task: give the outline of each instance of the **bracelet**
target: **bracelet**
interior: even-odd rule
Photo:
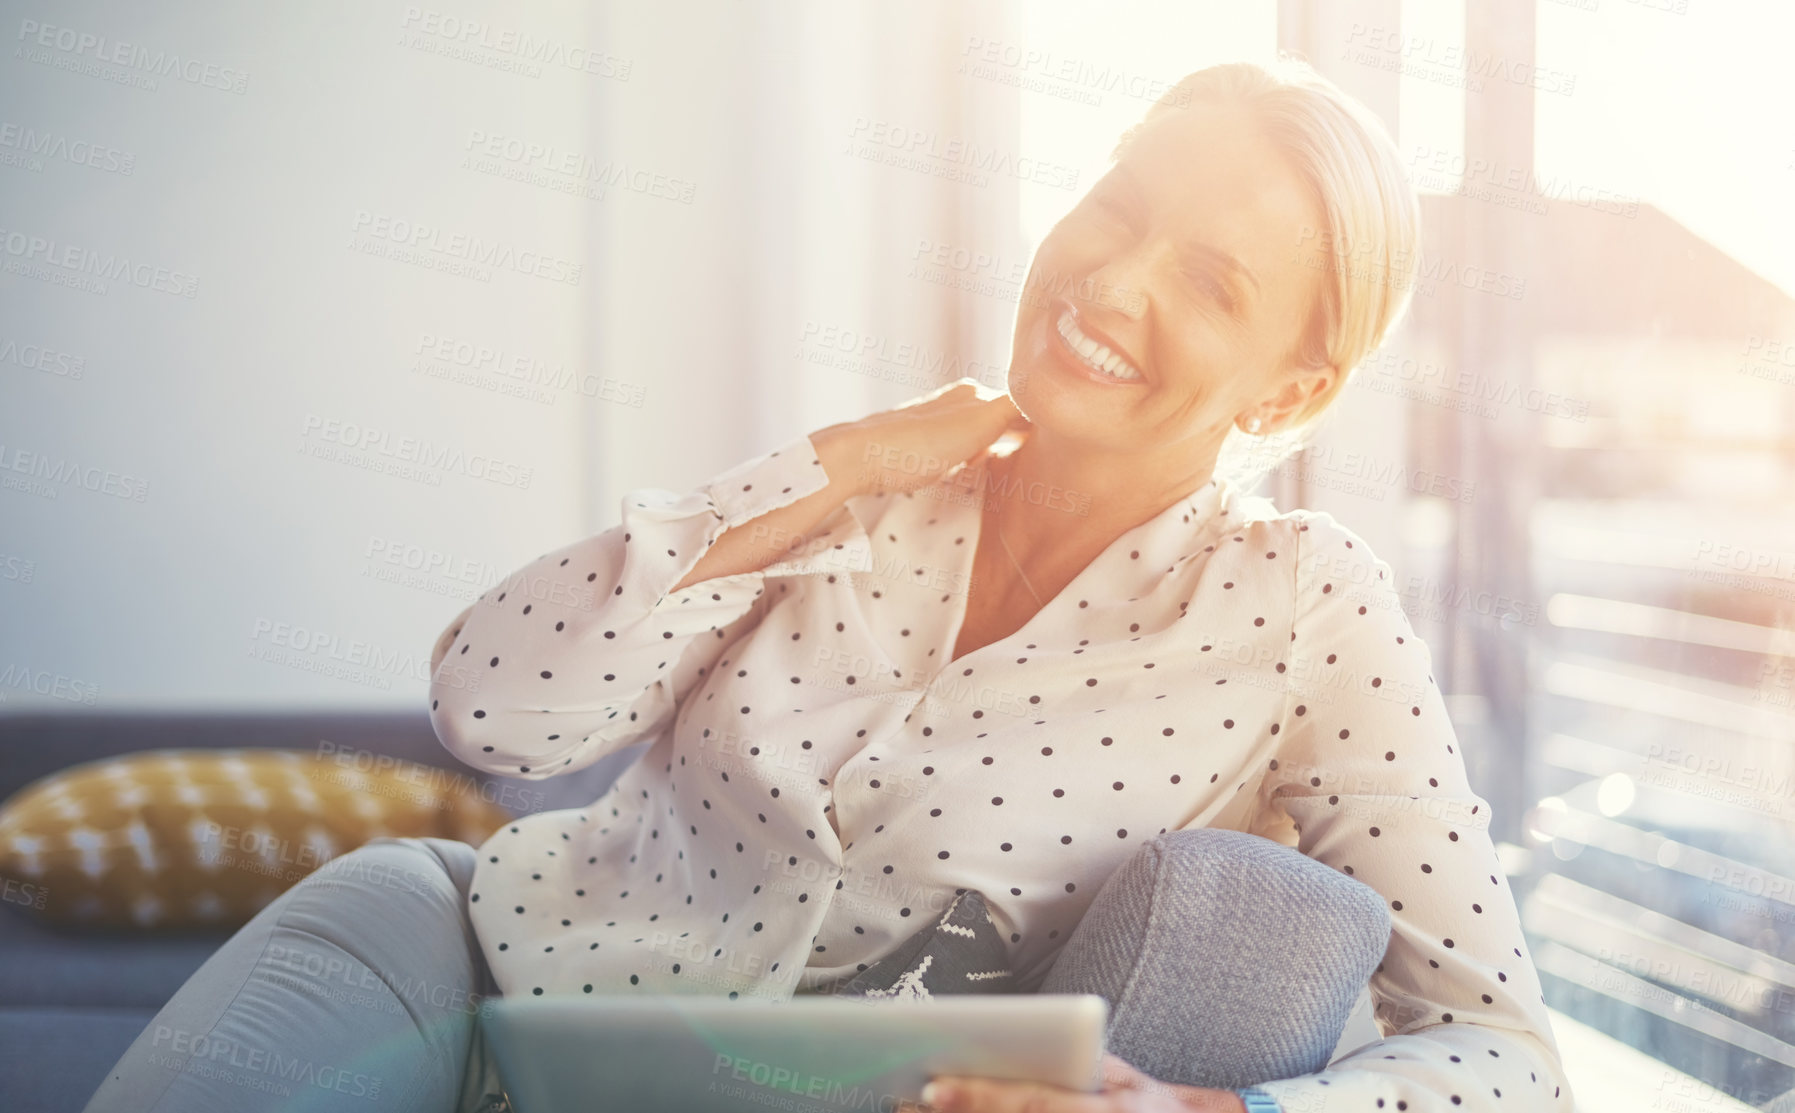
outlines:
[[[1282,1113],[1281,1107],[1275,1098],[1263,1090],[1255,1087],[1236,1091],[1237,1096],[1241,1098],[1248,1113]]]

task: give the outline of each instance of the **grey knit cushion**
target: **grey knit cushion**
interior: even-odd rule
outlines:
[[[1007,966],[1003,944],[986,906],[982,892],[970,888],[957,895],[937,921],[921,929],[895,951],[876,962],[834,991],[832,995],[901,999],[925,999],[941,994],[1009,992],[1014,973]]]
[[[1289,848],[1257,836],[1217,828],[1171,832],[1151,840],[1107,880],[1048,972],[1039,993],[1099,993],[1111,1004],[1108,1049],[1158,1080],[1189,1085],[1234,1088],[1309,1073],[1325,1067],[1356,1001],[1389,945],[1391,926],[1384,900],[1375,890]]]

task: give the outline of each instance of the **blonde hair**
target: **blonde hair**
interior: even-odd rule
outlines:
[[[1140,122],[1123,133],[1111,157],[1119,160],[1139,129],[1168,113],[1194,103],[1233,105],[1246,110],[1270,140],[1282,150],[1318,200],[1326,227],[1306,230],[1299,251],[1313,242],[1315,266],[1324,271],[1322,294],[1292,352],[1296,363],[1307,370],[1333,364],[1340,372],[1331,387],[1305,404],[1287,431],[1255,439],[1254,457],[1272,456],[1266,468],[1297,448],[1366,357],[1382,343],[1409,306],[1418,263],[1419,205],[1396,144],[1381,121],[1368,109],[1301,60],[1281,58],[1267,65],[1244,62],[1215,65],[1187,75],[1153,105]]]

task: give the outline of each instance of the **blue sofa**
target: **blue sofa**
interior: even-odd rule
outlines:
[[[3,1107],[12,1113],[79,1113],[103,1076],[164,1003],[229,935],[74,934],[41,926],[15,905],[0,909],[0,1067],[12,1081]],[[253,747],[313,751],[324,741],[447,768],[462,768],[438,743],[425,713],[412,714],[122,715],[0,715],[0,801],[44,775],[77,764],[149,749]],[[643,749],[639,745],[612,755],[576,775],[514,784],[546,795],[546,809],[581,806],[596,798]]]
[[[16,906],[0,908],[0,1066],[13,1081],[0,1108],[5,1113],[79,1113],[103,1077],[161,1007],[230,934],[81,934],[42,927]],[[44,775],[78,764],[150,749],[250,747],[314,751],[324,742],[466,772],[438,743],[426,715],[290,714],[244,715],[0,715],[0,801]],[[498,780],[547,810],[583,806],[597,798],[650,743],[643,743],[608,756],[581,773],[540,781]],[[1362,994],[1333,1057],[1377,1038],[1366,995]],[[498,799],[526,798],[514,790]]]

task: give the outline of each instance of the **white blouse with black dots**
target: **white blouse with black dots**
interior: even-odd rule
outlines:
[[[1488,805],[1471,791],[1424,644],[1415,637],[1382,561],[1326,513],[1285,512],[1213,480],[1119,537],[1018,632],[951,662],[981,523],[977,492],[946,482],[913,494],[853,497],[812,532],[818,543],[760,571],[719,577],[672,592],[716,536],[827,485],[813,445],[803,436],[684,494],[652,488],[630,493],[619,526],[542,556],[493,587],[444,631],[448,652],[432,678],[432,722],[447,748],[472,767],[536,779],[576,770],[636,741],[656,740],[592,806],[520,817],[481,846],[467,911],[504,994],[706,993],[780,998],[827,990],[898,946],[965,887],[985,893],[1021,991],[1035,990],[1103,881],[1147,840],[1165,831],[1216,826],[1268,836],[1367,883],[1390,901],[1394,936],[1371,986],[1383,1039],[1313,1075],[1265,1085],[1289,1109],[1503,1109],[1568,1111],[1573,1107],[1512,896],[1487,833]]]

